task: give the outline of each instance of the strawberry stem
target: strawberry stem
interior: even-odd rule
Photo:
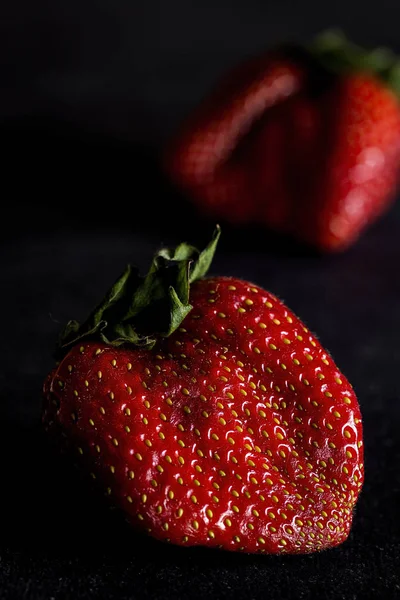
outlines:
[[[336,73],[369,72],[382,79],[387,85],[391,87],[396,95],[400,97],[400,62],[396,55],[389,49],[385,47],[379,47],[372,50],[368,50],[349,41],[341,31],[333,30],[329,30],[316,37],[314,41],[308,46],[308,50],[313,57],[326,69]]]
[[[151,350],[159,337],[167,337],[177,329],[192,308],[189,302],[190,284],[205,276],[211,264],[220,235],[220,229],[218,225],[209,244],[202,252],[187,243],[182,243],[175,248],[162,248],[155,255],[147,275],[143,277],[139,275],[137,269],[129,265],[107,293],[105,297],[82,325],[75,321],[69,321],[60,336],[55,353],[57,360],[66,354],[71,347],[84,339],[99,340],[114,347],[127,344]]]

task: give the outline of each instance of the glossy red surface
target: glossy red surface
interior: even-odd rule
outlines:
[[[132,524],[157,538],[179,544],[217,546],[225,549],[252,552],[310,552],[339,544],[347,538],[352,520],[352,512],[363,482],[363,454],[361,417],[355,392],[315,337],[275,296],[250,283],[227,278],[213,278],[194,283],[190,294],[194,308],[178,330],[150,351],[115,348],[90,342],[73,348],[46,382],[44,420],[47,429],[57,436],[64,435],[68,445],[116,505],[124,511]]]

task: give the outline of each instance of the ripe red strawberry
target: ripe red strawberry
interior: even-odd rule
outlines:
[[[310,52],[283,48],[248,61],[231,73],[189,119],[183,128],[166,150],[165,164],[168,175],[204,213],[238,224],[261,223],[279,231],[291,234],[325,251],[334,251],[350,245],[370,223],[382,213],[394,196],[400,163],[400,104],[393,90],[398,76],[398,66],[390,55],[381,52],[369,53],[331,36],[316,44]]]
[[[44,424],[59,443],[65,443],[136,528],[173,544],[216,546],[229,550],[275,553],[307,553],[335,546],[346,540],[351,526],[353,510],[364,480],[361,414],[353,389],[315,337],[278,298],[254,284],[229,277],[202,278],[210,263],[219,234],[201,255],[192,247],[183,244],[174,251],[161,250],[146,278],[140,279],[128,269],[83,327],[72,321],[60,349],[65,355],[45,383]],[[154,334],[153,317],[158,317],[157,326],[162,335]]]

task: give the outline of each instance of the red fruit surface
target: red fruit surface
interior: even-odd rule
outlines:
[[[330,74],[328,84],[313,64],[272,53],[245,63],[224,82],[187,121],[165,152],[165,169],[172,181],[207,215],[238,224],[255,223],[292,235],[324,251],[340,250],[354,242],[363,230],[383,212],[394,197],[398,181],[400,158],[400,104],[392,90],[375,75],[356,71],[346,75]]]
[[[248,552],[285,553],[307,553],[339,545],[347,538],[364,476],[361,414],[354,390],[316,338],[279,299],[257,286],[239,279],[217,277],[194,282],[189,296],[193,308],[176,331],[149,350],[86,341],[73,347],[45,382],[44,424],[57,441],[64,440],[102,489],[125,514],[136,529],[143,530],[158,539],[182,545],[201,545]]]
[[[221,216],[238,223],[253,222],[259,210],[260,198],[265,205],[265,193],[275,193],[277,201],[283,196],[283,203],[288,202],[283,179],[285,172],[285,161],[284,156],[287,134],[287,124],[273,111],[273,118],[263,123],[264,114],[301,90],[306,73],[303,68],[279,55],[254,58],[233,71],[189,119],[182,131],[167,150],[165,158],[167,171],[173,180],[189,194],[202,210],[213,216]],[[262,147],[259,153],[260,138]]]
[[[310,195],[308,211],[299,211],[297,221],[300,230],[306,240],[328,251],[348,245],[357,238],[362,230],[379,216],[393,199],[398,179],[400,156],[400,108],[398,100],[390,89],[384,87],[378,79],[369,75],[360,74],[340,78],[325,99],[324,113],[327,121],[331,120],[332,131],[327,133],[327,139],[331,140],[326,149],[327,155],[325,162],[315,176],[313,191]]]

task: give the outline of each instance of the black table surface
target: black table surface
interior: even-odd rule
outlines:
[[[400,556],[400,427],[399,380],[400,283],[397,275],[400,258],[400,205],[396,206],[347,253],[325,258],[259,230],[225,228],[211,273],[240,276],[270,289],[289,304],[319,336],[353,384],[358,395],[364,419],[366,480],[355,514],[354,525],[349,540],[339,548],[310,556],[282,557],[239,555],[202,549],[184,549],[164,545],[134,534],[116,514],[106,509],[95,500],[75,475],[49,451],[40,428],[41,382],[52,365],[51,353],[59,327],[70,317],[83,318],[128,260],[145,268],[159,243],[173,243],[183,238],[204,243],[212,230],[211,223],[202,222],[183,209],[182,220],[173,219],[164,206],[145,208],[138,212],[126,206],[125,227],[92,221],[92,209],[75,224],[80,202],[75,201],[68,211],[63,207],[29,206],[14,208],[14,218],[20,222],[20,234],[13,232],[2,241],[0,263],[2,281],[1,416],[0,432],[2,509],[0,513],[0,598],[17,598],[185,598],[189,597],[286,598],[400,598],[399,562]],[[152,192],[158,186],[161,195],[172,201],[172,194],[153,179]],[[33,227],[30,216],[33,210],[37,218]]]
[[[353,384],[358,395],[364,419],[366,478],[348,541],[339,548],[309,556],[281,557],[255,556],[167,546],[134,534],[114,511],[109,511],[90,494],[74,472],[49,450],[40,425],[42,381],[53,364],[51,354],[60,326],[70,318],[82,319],[128,261],[147,267],[153,251],[161,244],[186,240],[205,244],[214,225],[197,217],[163,179],[157,167],[157,152],[162,143],[226,68],[282,39],[304,39],[326,27],[341,26],[360,43],[388,45],[398,50],[399,4],[393,0],[367,3],[362,0],[339,0],[330,3],[307,0],[228,0],[127,2],[119,0],[53,2],[20,0],[3,4],[0,25],[0,143],[2,147],[1,180],[0,312],[1,316],[0,377],[0,600],[55,600],[157,598],[329,599],[400,598],[400,277],[400,205],[394,206],[351,250],[336,256],[324,257],[257,228],[238,230],[225,226],[212,273],[240,276],[268,288],[284,300],[314,330]]]

